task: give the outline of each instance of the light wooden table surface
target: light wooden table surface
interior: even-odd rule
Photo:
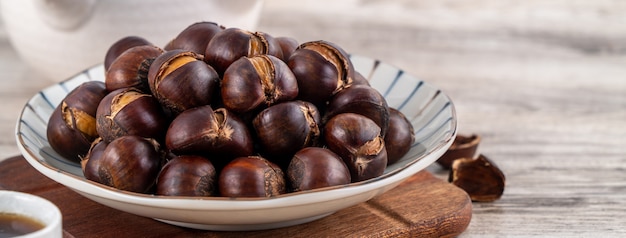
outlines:
[[[500,200],[490,203],[474,203],[473,220],[462,237],[506,236],[625,237],[626,230],[626,2],[617,0],[590,1],[582,0],[523,1],[507,0],[475,0],[471,1],[437,0],[393,0],[311,1],[267,0],[259,29],[277,35],[291,36],[301,41],[324,39],[337,43],[349,52],[377,58],[397,66],[439,87],[454,100],[459,119],[459,131],[464,134],[475,133],[484,137],[479,150],[493,160],[504,172],[507,178],[505,193]],[[19,154],[13,136],[15,121],[25,101],[42,88],[54,83],[33,73],[18,57],[11,47],[4,31],[0,33],[0,159]],[[435,164],[428,168],[442,179],[448,175]]]

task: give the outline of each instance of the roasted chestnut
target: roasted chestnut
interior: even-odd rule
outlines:
[[[154,185],[161,166],[162,159],[158,143],[154,140],[137,136],[124,136],[116,139],[107,145],[98,161],[97,170],[98,182],[122,190],[141,193],[146,193],[150,192]]]
[[[179,50],[190,51],[194,52],[200,55],[204,54],[207,46],[213,36],[225,28],[213,22],[198,22],[188,26],[182,31],[172,40],[163,48],[168,51],[179,49]]]
[[[221,90],[222,102],[227,109],[240,113],[249,112],[259,108],[264,108],[277,103],[292,100],[297,96],[298,90],[296,78],[286,64],[276,57],[269,55],[258,55],[251,57],[243,57],[232,63],[228,68],[224,74],[221,85]]]
[[[205,63],[200,55],[190,51],[172,50],[165,53],[157,57],[151,65],[148,76],[149,84],[152,93],[159,101],[163,106],[173,113],[177,114],[187,109],[210,104],[213,97],[219,88],[219,77],[213,68]]]
[[[283,61],[287,62],[292,53],[296,50],[299,45],[297,41],[294,38],[290,37],[276,37],[275,39],[277,40],[281,48],[283,55]]]
[[[210,105],[206,105],[187,110],[178,115],[171,123],[167,131],[165,138],[166,147],[176,154],[192,154],[215,158],[213,162],[218,164],[225,162],[220,160],[230,161],[236,157],[248,156],[253,154],[253,139],[245,123],[236,116],[224,108],[213,111]]]
[[[52,149],[64,157],[72,160],[78,162],[80,156],[84,156],[88,151],[92,142],[98,137],[96,126],[96,113],[100,100],[106,96],[106,92],[104,83],[97,81],[90,81],[84,83],[72,90],[54,110],[48,122],[46,130],[48,141]]]
[[[228,28],[214,35],[209,43],[204,54],[206,62],[213,67],[221,76],[233,62],[244,56],[252,57],[251,56],[267,54],[275,56],[279,58],[283,58],[282,50],[279,44],[271,35],[261,32],[252,32],[236,28]]]
[[[99,175],[100,164],[101,164],[100,160],[104,151],[108,144],[102,140],[99,136],[92,144],[90,148],[88,153],[82,158],[80,162],[84,177],[89,180],[101,183]]]
[[[344,89],[332,97],[327,106],[323,121],[326,121],[336,115],[342,113],[356,113],[367,117],[374,121],[381,129],[381,135],[385,136],[389,123],[389,108],[385,98],[375,89],[366,85],[352,85],[352,86]]]
[[[161,140],[165,134],[169,120],[166,117],[159,102],[150,94],[146,94],[134,88],[123,88],[111,92],[103,98],[98,107],[96,114],[96,128],[98,133],[106,142],[110,142],[119,137],[126,135],[134,135]]]
[[[317,144],[320,133],[320,115],[316,107],[312,103],[301,101],[289,101],[272,106],[260,112],[254,119],[252,123],[256,133],[257,141],[261,148],[262,153],[270,160],[281,165],[287,165],[292,156],[300,149]]]
[[[340,157],[335,153],[327,149],[318,147],[306,147],[296,153],[290,163],[286,172],[289,186],[291,192],[295,192],[338,185],[349,184],[351,181],[350,171]]]
[[[208,159],[200,156],[190,155],[183,155],[174,158],[166,163],[161,170],[157,178],[156,194],[170,196],[213,196],[217,191],[217,177],[215,168]]]
[[[292,54],[288,61],[288,65],[296,77],[298,82],[299,94],[298,99],[311,102],[316,105],[324,104],[327,101],[336,93],[352,84],[354,76],[354,68],[346,52],[341,48],[332,43],[325,41],[314,41],[301,44]]]
[[[283,171],[275,164],[259,156],[249,156],[236,158],[224,167],[219,175],[218,184],[220,195],[226,197],[271,197],[286,193],[286,183]]]
[[[141,37],[135,36],[128,36],[120,39],[112,44],[107,51],[105,55],[104,66],[105,71],[109,69],[111,63],[125,51],[136,46],[147,45],[151,45],[151,43],[145,39]]]
[[[375,122],[364,116],[353,113],[343,113],[335,116],[326,123],[324,129],[324,137],[326,144],[330,150],[338,154],[343,160],[350,170],[352,182],[356,182],[361,181],[379,176],[383,174],[387,164],[387,154],[384,141],[381,135],[381,130]]]
[[[452,162],[452,168],[449,174],[449,182],[464,190],[470,197],[472,201],[483,202],[491,202],[500,199],[505,189],[505,176],[498,166],[485,156],[480,153],[476,159],[467,157],[457,159]]]
[[[394,163],[404,156],[410,149],[415,140],[414,129],[411,123],[405,116],[403,113],[394,108],[389,108],[389,126],[387,132],[384,137],[385,145],[387,152],[388,164]]]
[[[149,93],[150,89],[148,83],[148,73],[150,66],[156,57],[163,53],[162,49],[152,45],[143,45],[139,46],[133,47],[125,51],[111,63],[111,64],[105,75],[105,80],[106,88],[109,92],[117,89],[124,88],[133,87],[138,89],[145,93]]]

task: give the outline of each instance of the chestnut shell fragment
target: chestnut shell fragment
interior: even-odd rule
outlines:
[[[454,160],[448,181],[467,192],[472,201],[483,202],[490,202],[499,199],[503,194],[505,186],[505,177],[503,172],[490,160],[485,156],[481,154],[476,159],[468,158],[463,158]]]

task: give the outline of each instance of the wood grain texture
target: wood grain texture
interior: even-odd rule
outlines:
[[[277,35],[293,36],[300,41],[324,39],[335,42],[350,52],[380,59],[441,88],[454,101],[459,119],[459,131],[466,134],[477,133],[483,137],[479,150],[498,164],[508,178],[503,198],[493,203],[475,203],[472,221],[461,237],[517,237],[521,236],[626,237],[626,172],[626,56],[626,2],[618,0],[531,0],[527,1],[507,0],[388,0],[304,1],[272,0],[266,1],[259,29]],[[0,114],[0,158],[18,154],[13,135],[15,120],[24,102],[40,89],[52,83],[37,77],[18,59],[6,39],[0,39],[0,106],[4,113]],[[434,165],[428,169],[442,179],[447,176],[447,172]]]
[[[290,227],[262,231],[244,232],[217,232],[188,229],[170,225],[146,218],[115,210],[96,203],[43,176],[33,168],[21,157],[14,157],[0,163],[0,188],[31,193],[44,197],[56,204],[63,214],[63,227],[66,232],[76,237],[191,237],[312,237],[434,237],[450,237],[458,235],[466,229],[472,217],[472,204],[467,194],[458,188],[435,177],[426,171],[422,171],[388,192],[369,201],[337,212],[327,217],[308,223]]]

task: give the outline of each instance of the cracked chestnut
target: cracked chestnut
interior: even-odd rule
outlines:
[[[253,139],[245,123],[234,114],[223,108],[213,110],[210,105],[206,105],[187,110],[178,115],[170,124],[165,137],[166,147],[176,154],[194,154],[214,158],[213,163],[217,165],[221,164],[225,164],[236,157],[248,156],[253,154]]]
[[[259,144],[262,152],[266,158],[282,166],[287,165],[294,154],[299,150],[305,147],[316,145],[320,134],[320,115],[317,109],[313,104],[303,101],[290,101],[274,105],[260,112],[254,119],[252,123]]]
[[[230,65],[224,74],[221,85],[221,90],[222,102],[227,109],[240,113],[245,113],[268,107],[277,103],[292,100],[298,95],[298,90],[296,78],[286,64],[276,57],[269,55],[259,55],[251,57],[242,57]]]
[[[177,114],[183,111],[191,108],[210,104],[214,95],[219,88],[219,77],[216,71],[202,60],[202,56],[190,51],[177,50],[173,50],[164,53],[157,57],[151,65],[148,75],[149,86],[152,93],[164,107],[174,114]]]
[[[236,28],[227,28],[214,36],[209,43],[204,54],[206,62],[214,68],[222,76],[225,70],[235,61],[244,56],[251,57],[251,56],[267,54],[272,55],[279,58],[283,58],[282,49],[278,42],[269,34],[262,32],[252,32]]]
[[[107,94],[104,83],[97,81],[90,81],[82,84],[70,92],[54,110],[48,122],[46,130],[47,139],[52,149],[62,156],[71,160],[78,162],[80,156],[84,156],[88,151],[92,143],[98,136],[96,128],[96,113],[99,103]]]
[[[134,88],[123,88],[111,92],[101,100],[96,113],[96,129],[98,133],[106,142],[110,142],[119,137],[126,135],[134,135],[161,140],[165,134],[169,120],[166,117],[159,102],[150,94],[146,94]]]
[[[330,42],[324,41],[313,41],[301,44],[291,55],[288,61],[288,65],[294,74],[298,82],[299,94],[298,99],[311,102],[318,106],[324,104],[336,93],[351,85],[354,77],[354,68],[346,52],[338,46]]]
[[[387,164],[387,155],[384,141],[381,135],[381,130],[375,122],[364,116],[353,113],[343,113],[335,116],[326,123],[324,129],[324,137],[326,144],[330,150],[338,154],[343,160],[350,170],[352,182],[356,182],[365,180],[379,176],[383,174]]]

